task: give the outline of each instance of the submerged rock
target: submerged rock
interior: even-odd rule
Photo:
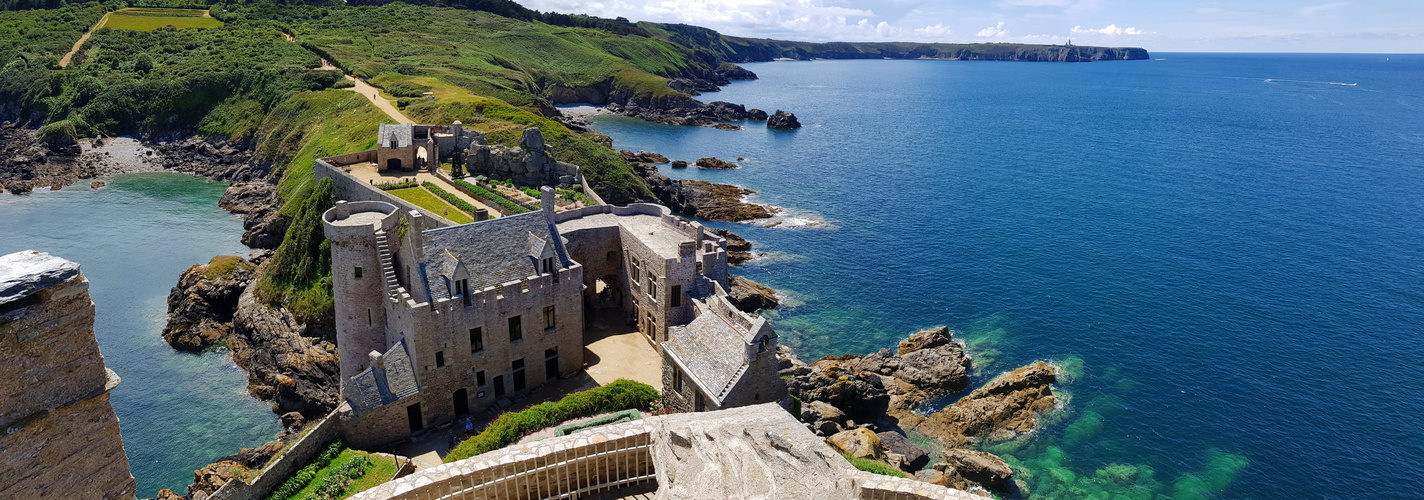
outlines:
[[[773,308],[780,304],[775,295],[775,290],[744,277],[731,274],[730,281],[729,299],[735,307],[745,312],[752,313],[764,309]]]
[[[627,150],[619,150],[618,153],[624,160],[631,162],[654,163],[668,163],[670,159],[656,152],[640,151],[636,153]]]
[[[167,324],[162,332],[163,339],[175,349],[187,351],[200,351],[225,340],[232,328],[232,320],[241,294],[256,278],[256,267],[241,257],[231,256],[215,256],[207,265],[195,264],[183,272],[177,285],[171,291],[167,299],[169,315]]]

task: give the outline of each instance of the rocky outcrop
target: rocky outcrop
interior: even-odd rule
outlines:
[[[232,256],[216,256],[207,265],[197,264],[184,271],[180,277],[178,285],[171,290],[167,300],[169,314],[167,324],[163,330],[162,337],[173,348],[186,351],[200,351],[225,340],[232,328],[232,320],[238,304],[238,298],[256,277],[255,266],[240,257]]]
[[[686,168],[690,165],[688,162],[679,160],[671,161],[671,168]]]
[[[767,127],[778,129],[791,129],[800,128],[801,125],[795,115],[778,109],[774,114],[767,118]]]
[[[190,173],[211,179],[238,182],[248,182],[267,178],[270,172],[270,163],[263,161],[254,161],[254,154],[242,145],[223,141],[209,141],[199,137],[190,137],[180,141],[169,141],[146,143],[154,152],[151,160],[152,164],[165,170]]]
[[[948,472],[947,468],[952,468],[955,473],[965,479],[982,485],[995,487],[1004,485],[1013,477],[1013,472],[1009,465],[998,456],[988,453],[965,449],[950,449],[945,452],[945,463],[936,465],[936,469]]]
[[[522,133],[519,147],[511,147],[482,144],[482,140],[469,146],[465,153],[465,166],[470,175],[483,175],[493,179],[510,180],[523,185],[551,185],[570,186],[579,184],[579,166],[557,161],[550,156],[552,148],[546,145],[539,128],[527,128]]]
[[[940,411],[933,414],[915,426],[916,430],[937,439],[948,447],[962,446],[971,442],[973,437],[1005,438],[1017,433],[1034,430],[1036,414],[1052,409],[1057,401],[1050,387],[1056,380],[1056,370],[1045,362],[1038,362],[1004,374]]]
[[[747,109],[743,105],[719,101],[704,104],[689,98],[685,101],[655,105],[648,105],[636,103],[610,103],[605,107],[611,112],[666,124],[696,126],[705,125],[721,121],[762,121],[768,118],[767,112],[756,109]]]
[[[740,310],[750,313],[779,306],[779,302],[775,295],[776,291],[743,276],[731,275],[730,280],[731,287],[728,294],[729,301]]]
[[[283,203],[278,193],[276,186],[264,181],[235,183],[226,190],[218,205],[230,212],[244,216],[244,233],[241,239],[242,243],[252,248],[273,249],[280,245],[291,222],[289,217],[278,214]]]
[[[20,193],[43,187],[61,188],[82,179],[125,173],[163,170],[190,173],[216,180],[249,181],[264,178],[270,173],[270,164],[255,161],[251,152],[232,144],[220,141],[208,142],[198,138],[166,142],[140,142],[130,138],[108,139],[100,138],[87,142],[87,147],[72,143],[73,139],[66,135],[61,144],[53,146],[35,137],[35,131],[6,124],[0,126],[0,189]]]
[[[880,432],[876,434],[886,451],[886,461],[906,472],[914,472],[923,469],[930,461],[930,456],[926,450],[911,442],[904,434],[897,432]]]
[[[752,243],[733,232],[725,229],[707,228],[707,231],[723,238],[727,241],[728,264],[736,264],[744,262],[751,259],[753,255],[751,251],[752,247]]]
[[[798,366],[788,384],[788,392],[804,401],[825,401],[845,411],[858,421],[878,422],[910,428],[922,418],[912,410],[936,396],[967,387],[972,360],[960,343],[954,341],[952,335],[945,326],[916,333],[900,344],[899,352],[894,354],[888,349],[862,356],[829,356],[809,365]]]
[[[14,127],[7,122],[0,130],[0,192],[25,193],[37,188],[48,187],[57,189],[71,184],[81,178],[96,176],[97,171],[78,163],[78,152],[65,148],[62,154],[56,152],[34,136],[35,130]]]
[[[695,164],[698,168],[707,169],[735,169],[740,167],[733,163],[727,162],[714,157],[698,159]]]
[[[771,217],[772,211],[768,207],[744,202],[743,198],[755,191],[736,186],[692,180],[675,180],[659,173],[656,166],[644,163],[633,163],[634,169],[643,179],[659,202],[677,212],[690,216],[710,220],[727,221],[731,222]]]
[[[885,457],[884,448],[877,434],[865,428],[856,428],[840,432],[827,438],[827,443],[841,453],[854,458],[862,458],[882,461]]]
[[[619,150],[618,153],[620,157],[629,162],[656,163],[668,163],[670,159],[656,152],[640,151],[636,153],[627,150]]]
[[[227,343],[235,362],[249,373],[248,391],[256,398],[273,400],[274,413],[299,412],[308,419],[317,418],[331,411],[339,402],[339,370],[336,347],[329,342],[303,336],[305,329],[284,309],[275,309],[257,301],[250,286],[240,297],[233,319],[233,330]]]
[[[194,479],[187,488],[187,498],[202,498],[215,492],[230,480],[237,478],[254,476],[287,444],[286,440],[296,436],[285,433],[280,438],[256,448],[240,448],[239,453],[219,458],[215,462],[194,471]],[[170,498],[178,496],[170,491]],[[160,492],[160,499],[164,494]]]

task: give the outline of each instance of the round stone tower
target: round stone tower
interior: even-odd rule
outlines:
[[[337,339],[343,399],[347,397],[350,379],[369,367],[369,353],[373,351],[384,352],[386,348],[386,319],[388,298],[396,286],[391,257],[398,244],[400,213],[393,204],[378,201],[346,202],[342,201],[323,214],[324,233],[330,244]]]

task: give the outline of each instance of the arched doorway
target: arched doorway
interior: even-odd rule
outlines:
[[[402,161],[398,158],[388,158],[386,168],[388,170],[400,170],[402,167]]]

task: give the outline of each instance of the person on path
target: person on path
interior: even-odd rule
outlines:
[[[452,451],[456,445],[456,441],[452,433],[447,433],[447,452]]]

